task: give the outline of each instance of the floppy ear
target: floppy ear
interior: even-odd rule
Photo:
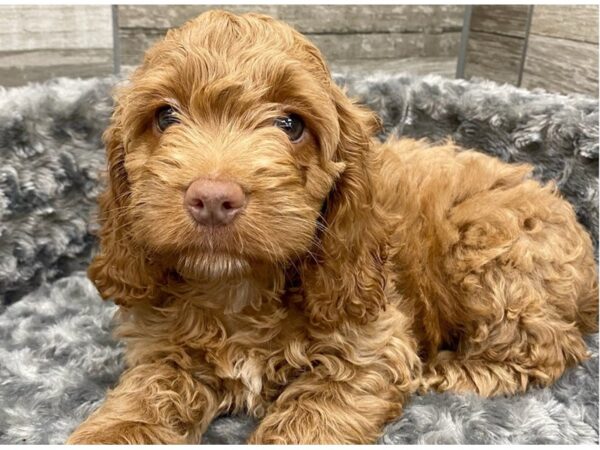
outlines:
[[[339,118],[340,138],[334,157],[335,161],[344,163],[345,168],[326,200],[322,213],[324,230],[319,234],[319,245],[315,253],[321,258],[317,264],[308,257],[301,272],[307,310],[313,323],[328,326],[348,319],[364,323],[376,318],[381,309],[385,308],[385,271],[387,236],[384,216],[376,204],[373,190],[374,164],[371,138],[378,126],[376,116],[366,109],[351,102],[337,86],[332,86],[334,100]]]
[[[125,146],[123,140],[122,117],[122,107],[117,103],[109,127],[104,133],[103,138],[106,146],[108,178],[106,188],[99,198],[100,246],[99,252],[95,256],[88,270],[88,275],[104,299],[112,299],[118,304],[127,306],[138,300],[147,300],[155,296],[156,284],[156,273],[150,266],[143,251],[134,245],[129,235],[129,185],[125,168]]]

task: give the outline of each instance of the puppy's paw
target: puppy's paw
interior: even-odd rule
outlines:
[[[254,444],[290,444],[294,445],[303,444],[341,444],[339,436],[336,436],[329,428],[327,421],[322,418],[322,413],[316,410],[311,413],[305,409],[294,405],[287,408],[280,408],[265,417],[258,427],[249,439],[249,443]]]
[[[305,420],[302,413],[298,411],[297,417],[291,417],[287,414],[280,412],[267,415],[248,439],[248,444],[282,444],[286,445],[305,444],[309,444],[309,424]],[[306,428],[304,431],[298,428],[299,421],[305,423]],[[313,442],[311,443],[319,444],[319,442]]]
[[[111,424],[84,424],[73,433],[67,440],[66,444],[182,444],[186,443],[183,437],[170,430],[160,426],[136,422],[116,422]]]
[[[326,405],[319,406],[314,404],[303,405],[299,403],[295,403],[290,406],[276,409],[266,416],[248,440],[250,444],[322,445],[343,444],[362,444],[375,442],[379,434],[379,424],[359,415],[349,408],[343,411]]]

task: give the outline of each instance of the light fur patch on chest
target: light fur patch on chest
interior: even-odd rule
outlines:
[[[260,293],[249,279],[243,279],[235,285],[235,289],[231,290],[228,300],[225,306],[225,314],[235,314],[239,313],[247,306],[257,301],[257,299],[260,295]]]
[[[261,394],[263,386],[264,366],[264,362],[262,358],[252,355],[237,345],[235,349],[231,347],[223,350],[227,356],[219,358],[215,368],[217,376],[223,379],[235,380],[240,383],[243,387],[232,400],[236,404],[236,408],[242,407],[249,411],[253,411],[262,403]]]

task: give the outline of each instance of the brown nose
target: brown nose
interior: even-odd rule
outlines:
[[[186,192],[184,198],[184,204],[195,220],[199,223],[206,226],[216,226],[229,224],[240,211],[244,208],[246,201],[245,195],[240,185],[234,182],[202,179],[198,179],[191,183]]]

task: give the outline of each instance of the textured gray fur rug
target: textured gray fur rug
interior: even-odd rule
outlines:
[[[117,80],[108,78],[82,81],[62,79],[39,85],[0,91],[0,443],[60,443],[102,400],[107,388],[115,383],[123,369],[120,346],[110,338],[111,320],[115,306],[101,301],[83,272],[96,242],[90,233],[94,227],[93,214],[104,157],[100,136],[111,110],[110,90]],[[375,76],[367,79],[345,80],[351,91],[382,116],[387,133],[440,140],[450,136],[461,145],[475,148],[510,162],[530,162],[536,166],[536,176],[543,180],[555,179],[560,189],[576,208],[580,221],[589,229],[597,248],[598,212],[598,102],[594,99],[527,91],[491,83],[449,80],[437,77]],[[389,425],[379,443],[598,443],[598,335],[587,340],[594,357],[584,364],[568,371],[551,389],[534,389],[521,396],[491,399],[449,394],[431,394],[414,397],[401,417]],[[256,424],[244,416],[217,419],[204,436],[204,443],[242,443]]]

